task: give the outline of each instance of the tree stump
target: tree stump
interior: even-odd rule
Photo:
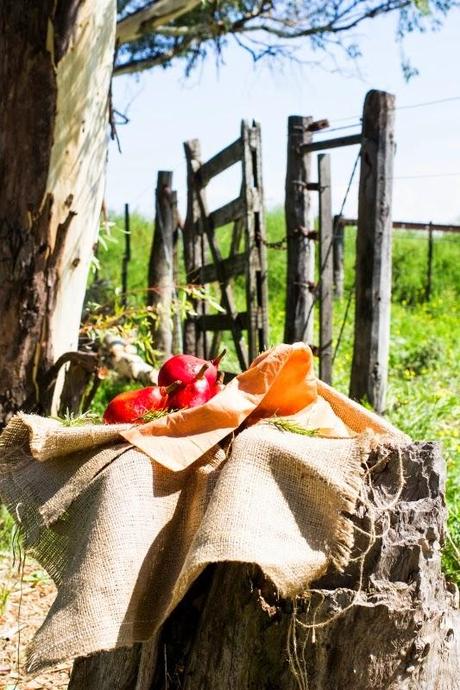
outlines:
[[[375,511],[375,541],[369,540],[372,522],[364,501],[354,518],[357,529],[354,559],[343,574],[331,572],[314,584],[313,592],[294,601],[281,599],[255,566],[225,563],[207,568],[165,624],[157,641],[127,649],[107,652],[76,661],[69,688],[110,690],[257,690],[348,690],[453,690],[458,688],[460,673],[460,619],[457,587],[446,583],[441,572],[440,551],[444,536],[446,513],[444,498],[445,465],[436,443],[413,443],[400,452],[381,449],[369,458],[372,479],[367,492]],[[402,471],[406,480],[398,496]]]

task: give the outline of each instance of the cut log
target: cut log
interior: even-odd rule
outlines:
[[[165,624],[154,653],[151,642],[134,648],[96,655],[76,661],[69,688],[90,690],[166,690],[267,689],[359,690],[455,690],[460,676],[460,626],[457,589],[446,583],[441,572],[440,551],[444,537],[446,510],[444,502],[444,464],[438,448],[434,443],[414,443],[402,451],[381,449],[368,458],[372,485],[354,517],[357,529],[354,559],[344,573],[328,573],[309,594],[294,601],[280,599],[272,586],[254,566],[226,563],[207,568]],[[377,537],[369,549],[372,513]],[[406,482],[400,487],[402,472]]]

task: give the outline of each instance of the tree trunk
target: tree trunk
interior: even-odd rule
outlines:
[[[6,421],[19,407],[34,407],[37,388],[44,371],[65,351],[76,349],[80,318],[89,264],[97,234],[102,199],[107,147],[108,98],[114,49],[116,3],[112,0],[98,0],[97,4],[82,0],[44,0],[38,3],[25,0],[5,0],[0,7],[0,76],[2,109],[0,115],[0,310],[2,317],[0,336],[0,420]]]
[[[331,573],[315,584],[315,591],[310,598],[299,598],[296,602],[281,600],[271,586],[254,567],[240,564],[220,564],[205,571],[164,625],[155,653],[152,644],[117,651],[77,660],[69,687],[93,690],[269,690],[343,690],[453,690],[457,688],[460,669],[460,625],[456,590],[446,584],[440,570],[440,547],[443,541],[446,512],[443,495],[444,465],[437,446],[430,443],[418,443],[405,448],[401,461],[398,453],[374,455],[368,463],[373,466],[373,505],[388,505],[397,492],[402,470],[406,479],[404,487],[391,508],[380,512],[375,524],[377,534],[381,534],[367,554],[362,571],[359,560],[352,561],[344,574]],[[356,556],[368,548],[369,514],[363,504],[356,516],[357,533]],[[150,672],[145,671],[150,659]]]

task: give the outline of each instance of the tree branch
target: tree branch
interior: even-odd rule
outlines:
[[[158,65],[165,65],[177,56],[187,59],[187,72],[201,59],[205,57],[211,46],[220,57],[227,38],[231,36],[250,53],[254,60],[267,56],[295,58],[295,52],[300,45],[296,40],[309,38],[315,46],[325,49],[331,44],[343,47],[350,57],[356,56],[356,46],[345,46],[342,37],[366,20],[397,11],[411,31],[420,24],[422,14],[414,0],[304,0],[294,3],[286,3],[273,0],[226,0],[201,2],[197,0],[159,0],[123,19],[119,24],[118,38],[121,49],[120,58],[114,72],[118,75],[142,71]],[[427,0],[433,17],[436,12],[445,15],[447,9],[457,0]],[[167,8],[176,14],[159,16]],[[179,23],[175,21],[179,16],[179,12],[184,15]]]
[[[178,55],[182,51],[172,49],[159,55],[153,56],[148,58],[132,60],[122,64],[115,66],[113,73],[114,76],[118,76],[136,73],[158,66],[165,64]]]
[[[155,1],[120,20],[117,25],[116,38],[119,45],[139,39],[141,36],[153,31],[159,26],[164,25],[170,22],[184,14],[189,12],[195,7],[200,4],[201,0],[153,0]]]

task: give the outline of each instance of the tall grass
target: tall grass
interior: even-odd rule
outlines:
[[[458,331],[460,278],[460,237],[435,234],[432,296],[429,302],[425,301],[427,265],[427,237],[421,232],[395,231],[393,245],[393,260],[391,344],[387,417],[415,440],[435,440],[441,442],[448,469],[447,493],[450,537],[444,552],[444,567],[449,576],[460,582],[460,568],[456,548],[460,548],[460,442],[459,438],[460,400],[460,340]],[[268,277],[270,340],[273,345],[283,339],[286,260],[286,252],[269,248],[268,253]],[[131,219],[132,260],[129,266],[129,285],[133,302],[142,302],[145,294],[148,254],[152,236],[152,224],[135,214]],[[107,251],[101,248],[99,277],[109,286],[119,285],[123,250],[122,220],[116,217],[112,234],[116,242],[109,243]],[[345,394],[348,390],[352,354],[354,305],[352,300],[334,367],[334,385]],[[347,227],[345,245],[345,297],[334,304],[334,329],[336,335],[342,323],[348,298],[353,295],[356,230]],[[267,214],[267,232],[270,243],[282,239],[285,233],[284,216],[280,209]],[[223,341],[229,350],[228,368],[237,371],[238,366],[228,333]],[[243,284],[240,280],[236,285],[237,304],[242,307],[244,300]],[[219,230],[224,248],[229,246],[229,229]],[[103,389],[97,403],[101,407],[110,391]]]

